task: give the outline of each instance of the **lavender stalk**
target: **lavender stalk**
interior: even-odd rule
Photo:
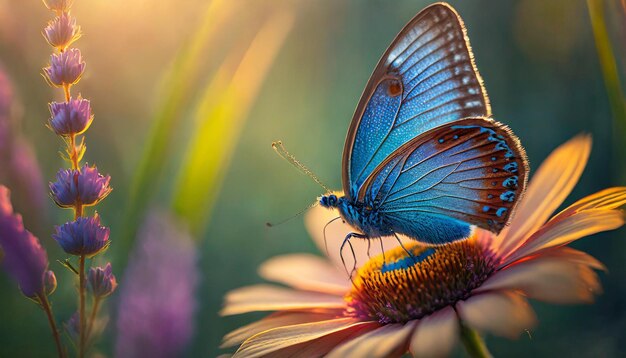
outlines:
[[[92,218],[86,215],[84,208],[95,205],[105,198],[111,191],[109,184],[110,177],[101,175],[96,168],[85,165],[81,168],[80,164],[86,149],[83,135],[90,126],[93,120],[90,102],[79,95],[72,99],[71,88],[79,82],[85,69],[85,65],[80,50],[70,47],[82,34],[70,12],[73,0],[44,0],[44,4],[57,15],[43,31],[44,38],[56,50],[51,56],[49,66],[43,69],[44,78],[51,86],[63,89],[64,102],[53,102],[49,105],[51,117],[48,121],[48,127],[56,134],[63,138],[66,145],[66,158],[70,163],[70,169],[62,169],[57,173],[56,181],[50,184],[50,191],[53,199],[59,207],[73,209],[75,220],[56,227],[56,233],[52,236],[67,253],[78,257],[78,288],[79,302],[77,322],[78,357],[85,357],[89,339],[101,299],[106,296],[92,288],[93,300],[91,318],[87,322],[86,303],[87,286],[86,269],[86,260],[104,251],[109,245],[109,229],[100,225],[100,216],[96,213]],[[107,275],[94,275],[93,281],[99,279],[103,282],[90,282],[91,287],[106,286],[106,279],[112,288],[109,294],[115,289],[115,280],[109,263],[105,269]]]

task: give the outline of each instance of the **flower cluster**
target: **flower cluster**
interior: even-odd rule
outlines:
[[[57,51],[51,55],[49,66],[43,69],[43,74],[46,80],[51,86],[63,89],[64,101],[49,103],[50,115],[47,125],[55,134],[63,138],[66,144],[67,159],[70,163],[70,169],[60,169],[56,176],[56,181],[49,183],[51,197],[59,207],[74,210],[74,220],[58,226],[53,237],[65,252],[78,258],[78,269],[73,268],[68,261],[67,265],[77,272],[79,281],[79,309],[68,325],[78,348],[78,354],[81,358],[86,354],[87,344],[93,336],[100,300],[108,296],[115,290],[117,283],[109,262],[105,267],[90,268],[86,273],[86,259],[91,258],[105,251],[110,243],[109,236],[110,230],[101,224],[100,216],[96,213],[89,217],[85,212],[85,208],[97,204],[111,193],[110,177],[99,173],[97,168],[86,164],[81,167],[80,163],[85,151],[84,136],[78,143],[77,138],[85,133],[94,119],[90,102],[79,95],[73,99],[71,95],[71,88],[80,81],[85,69],[85,64],[79,49],[70,47],[81,35],[80,27],[76,26],[76,21],[70,14],[72,0],[44,0],[44,4],[57,15],[42,32],[47,42]],[[93,298],[90,316],[87,320],[86,305],[86,294],[89,289]]]

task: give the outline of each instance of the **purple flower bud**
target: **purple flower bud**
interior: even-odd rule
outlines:
[[[71,48],[59,54],[55,54],[51,55],[51,59],[50,66],[43,69],[44,71],[45,77],[50,84],[54,86],[72,85],[79,81],[85,67],[85,63],[82,59],[80,50]]]
[[[56,290],[57,286],[57,282],[56,277],[53,271],[49,270],[44,273],[44,286],[46,295],[50,295]]]
[[[91,268],[89,269],[87,281],[90,289],[93,294],[95,298],[102,298],[110,295],[116,289],[117,285],[116,279],[112,272],[111,264],[108,262],[104,268],[99,267]]]
[[[44,29],[43,34],[44,37],[51,46],[63,51],[66,48],[72,43],[78,39],[81,35],[79,26],[76,26],[76,19],[71,18],[69,14],[64,12],[48,23],[48,26]]]
[[[56,226],[56,233],[52,236],[66,253],[77,256],[84,255],[89,258],[94,256],[106,249],[110,243],[109,238],[110,230],[106,227],[100,225],[100,219],[97,214],[93,217],[80,217],[74,221],[66,223],[61,226]]]
[[[80,134],[87,130],[93,119],[91,112],[90,101],[80,98],[76,99],[72,99],[68,102],[63,102],[59,103],[55,102],[50,103],[49,107],[51,115],[52,115],[48,122],[49,127],[58,135],[63,136],[68,136],[72,134]]]
[[[44,3],[47,8],[54,11],[60,11],[64,12],[68,11],[71,7],[73,2],[73,0],[43,0]]]
[[[0,186],[0,246],[4,252],[4,254],[1,265],[18,284],[23,294],[28,297],[33,298],[40,294],[45,294],[44,283],[44,277],[48,264],[47,254],[40,244],[38,239],[25,229],[23,225],[21,216],[18,214],[14,214],[9,195],[9,191],[5,186]]]
[[[88,206],[94,205],[106,197],[112,190],[109,185],[110,180],[110,176],[103,176],[98,172],[96,167],[89,167],[86,163],[80,171],[72,169],[61,169],[56,176],[57,180],[49,185],[52,197],[58,206],[65,208],[73,207],[77,204]]]

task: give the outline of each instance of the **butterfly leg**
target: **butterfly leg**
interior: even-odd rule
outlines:
[[[341,217],[340,216],[333,219],[326,223],[323,229],[323,231],[325,250],[325,251],[328,256],[328,246],[326,232],[327,227],[335,221],[339,219],[341,219]]]
[[[340,256],[345,270],[349,277],[352,281],[352,275],[356,270],[357,261],[353,246],[350,241],[350,239],[355,238],[367,238],[367,236],[362,234],[356,233],[350,233],[345,237],[340,249]],[[349,272],[347,268],[343,254],[344,248],[346,244],[349,245],[353,258],[354,262],[352,270]]]
[[[417,259],[416,258],[411,252],[406,249],[398,235],[394,232],[394,235],[399,244],[407,254],[415,262],[413,263],[417,263]]]

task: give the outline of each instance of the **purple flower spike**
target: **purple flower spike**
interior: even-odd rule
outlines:
[[[117,335],[115,357],[177,357],[182,355],[194,332],[194,317],[197,305],[195,296],[198,280],[198,273],[196,248],[189,232],[168,213],[152,211],[149,215],[138,236],[137,243],[120,287],[117,324]]]
[[[104,268],[98,267],[94,268],[90,268],[88,275],[87,281],[90,289],[93,294],[95,298],[102,298],[110,295],[115,290],[117,286],[117,282],[115,277],[112,273],[111,263],[107,263]]]
[[[49,127],[58,135],[63,136],[68,136],[72,134],[80,134],[86,131],[92,122],[93,118],[89,100],[80,98],[76,99],[72,99],[68,102],[63,102],[59,103],[55,102],[50,103],[49,108],[52,115],[48,122]]]
[[[48,263],[47,254],[40,244],[38,239],[25,229],[23,225],[21,216],[18,214],[14,214],[9,195],[9,191],[5,186],[0,186],[0,246],[4,252],[4,256],[1,265],[17,282],[22,292],[25,296],[33,298],[40,294],[45,294],[44,282],[44,278]]]
[[[71,7],[73,2],[73,0],[43,0],[44,3],[47,8],[54,11],[59,11],[64,12],[68,11]]]
[[[64,225],[56,227],[56,233],[52,235],[66,253],[77,256],[84,255],[89,258],[94,256],[103,251],[108,247],[110,243],[109,239],[110,229],[100,225],[100,219],[97,214],[93,217],[80,217],[74,221],[66,223]]]
[[[50,183],[49,186],[53,199],[58,206],[65,208],[73,207],[79,204],[86,206],[95,205],[106,197],[112,190],[109,185],[110,180],[110,176],[104,176],[99,173],[96,167],[90,167],[85,163],[81,171],[70,169],[61,169],[57,174],[57,179],[54,183]]]
[[[49,22],[47,27],[44,29],[43,34],[45,38],[51,46],[61,50],[66,48],[81,36],[80,27],[76,26],[76,20],[70,17],[68,13],[62,13],[62,14]]]
[[[82,59],[80,50],[71,48],[59,54],[52,54],[51,59],[50,66],[43,69],[48,82],[52,85],[60,87],[66,85],[71,85],[77,83],[82,75],[85,67],[85,63]]]

